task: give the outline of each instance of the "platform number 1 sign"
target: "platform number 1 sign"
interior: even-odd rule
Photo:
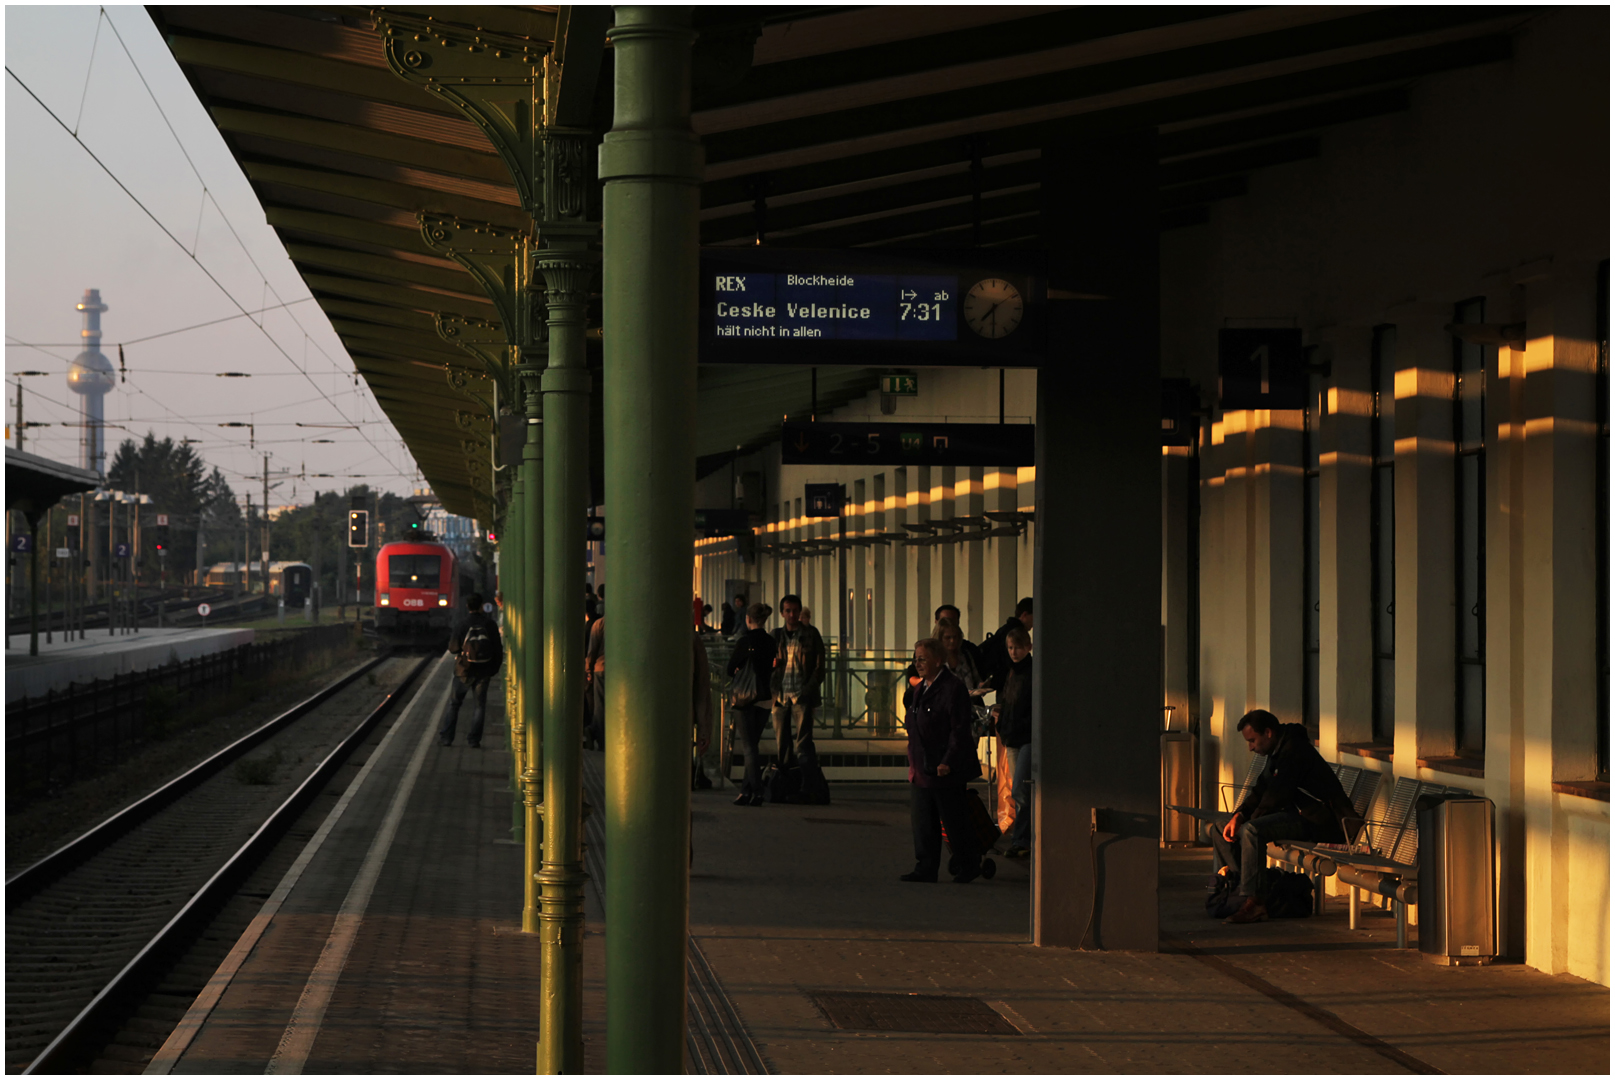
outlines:
[[[1307,405],[1308,377],[1300,329],[1224,329],[1219,331],[1219,399],[1222,410],[1259,409],[1304,409]]]

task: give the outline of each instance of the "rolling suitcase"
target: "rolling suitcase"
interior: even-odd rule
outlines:
[[[991,880],[996,872],[996,863],[990,856],[991,849],[1001,835],[1001,831],[989,812],[978,791],[967,787],[964,793],[965,810],[982,850],[981,877]],[[941,835],[951,851],[953,847],[944,824]],[[949,869],[951,873],[958,873],[955,863],[950,859]]]

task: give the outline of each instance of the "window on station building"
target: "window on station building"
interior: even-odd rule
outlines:
[[[1453,338],[1454,387],[1453,406],[1453,439],[1455,447],[1455,568],[1456,626],[1455,747],[1460,757],[1484,757],[1485,745],[1485,376],[1488,346],[1467,343]],[[1458,303],[1453,314],[1455,324],[1478,324],[1485,321],[1485,299],[1477,298]]]
[[[1609,296],[1610,287],[1609,263],[1606,259],[1599,266],[1597,288],[1598,382],[1596,395],[1598,420],[1596,514],[1597,530],[1595,560],[1597,571],[1596,593],[1597,615],[1597,667],[1598,690],[1597,729],[1598,779],[1608,782],[1610,749],[1610,586],[1609,561],[1610,459]]]
[[[1311,370],[1302,430],[1304,571],[1303,578],[1303,722],[1315,740],[1320,736],[1320,697],[1319,678],[1321,647],[1320,583],[1321,579],[1321,512],[1320,425],[1324,380],[1320,373]],[[1309,365],[1316,350],[1314,346],[1307,349]]]
[[[1375,743],[1391,744],[1394,740],[1395,720],[1395,418],[1396,326],[1385,325],[1374,328],[1370,360],[1374,407],[1371,424],[1370,569],[1371,636],[1373,659],[1372,711],[1372,732]]]

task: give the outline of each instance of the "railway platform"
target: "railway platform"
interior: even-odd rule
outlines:
[[[1002,858],[996,878],[963,886],[900,883],[911,862],[904,785],[837,783],[830,806],[733,807],[731,786],[694,794],[688,1071],[1000,1073],[1004,1072],[1608,1072],[1609,996],[1606,987],[1505,962],[1482,968],[1439,968],[1396,946],[1393,919],[1369,913],[1353,932],[1339,903],[1323,916],[1233,928],[1203,916],[1204,852],[1163,852],[1159,887],[1164,945],[1159,953],[1069,951],[1028,945],[1031,868]],[[438,746],[434,735],[448,688],[449,664],[435,662],[420,694],[342,794],[333,817],[300,857],[147,1072],[531,1073],[536,1063],[539,941],[519,930],[522,849],[512,841],[507,738],[500,687],[494,686],[481,750]],[[604,1072],[604,951],[611,904],[593,889],[603,878],[603,832],[598,814],[587,825],[590,891],[584,956],[586,1070]],[[585,753],[586,790],[600,806],[603,755]]]
[[[40,696],[51,690],[63,690],[73,683],[83,683],[204,656],[254,642],[254,630],[235,628],[146,628],[134,633],[112,633],[103,628],[88,631],[86,637],[67,640],[56,634],[48,644],[41,632],[38,656],[30,655],[27,635],[13,635],[5,654],[6,701]]]

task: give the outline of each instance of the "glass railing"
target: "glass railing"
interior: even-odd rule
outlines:
[[[814,729],[831,739],[902,738],[906,736],[902,720],[903,672],[913,660],[911,650],[849,650],[844,653],[832,647],[828,649],[826,677],[821,689],[822,704],[815,712]],[[725,689],[728,683],[726,669],[734,644],[714,634],[704,637],[711,674],[715,716],[724,716]]]

